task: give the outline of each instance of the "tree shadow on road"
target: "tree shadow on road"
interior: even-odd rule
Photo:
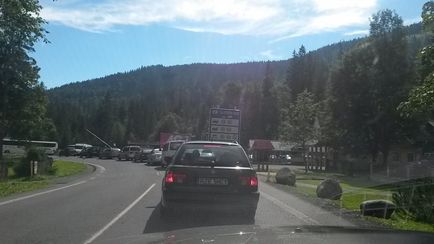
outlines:
[[[160,209],[161,205],[159,204],[154,210],[149,218],[143,231],[143,233],[155,233],[172,231],[182,229],[199,227],[212,226],[237,225],[249,225],[254,223],[254,221],[248,219],[239,214],[229,213],[231,212],[213,211],[204,211],[206,210],[199,211],[193,210],[187,211],[180,213],[176,213],[172,216],[165,218],[164,219],[160,217]]]

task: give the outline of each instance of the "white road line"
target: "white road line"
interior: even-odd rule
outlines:
[[[158,171],[156,172],[157,176],[160,176],[160,172]]]
[[[0,202],[0,206],[6,205],[12,203],[30,198],[31,198],[42,195],[57,191],[72,187],[88,182],[84,180],[73,184],[57,188],[42,192],[37,193],[30,195],[25,196],[17,198],[2,202]]]
[[[280,207],[296,217],[301,220],[308,224],[313,224],[317,225],[320,224],[319,222],[313,219],[301,212],[289,206],[288,205],[272,196],[261,191],[260,194],[262,196],[276,205]]]
[[[147,195],[150,191],[156,184],[154,183],[141,195],[135,200],[127,207],[100,230],[93,235],[92,236],[92,237],[85,241],[84,244],[88,244],[92,242],[101,235],[117,221],[124,215],[140,201],[143,197]]]
[[[0,202],[0,206],[6,205],[12,203],[23,200],[46,194],[57,191],[61,190],[75,186],[88,182],[85,180],[84,180],[73,184],[57,188],[49,190],[42,192],[37,193],[17,198],[2,202]],[[90,163],[86,163],[93,166],[99,169],[99,173],[97,174],[101,174],[105,172],[106,170],[103,166],[95,164]],[[90,180],[91,180],[95,179],[95,175],[94,177],[90,178]]]
[[[96,164],[86,162],[86,163],[95,167],[101,170],[100,171],[99,173],[101,174],[105,172],[106,170],[103,166]]]

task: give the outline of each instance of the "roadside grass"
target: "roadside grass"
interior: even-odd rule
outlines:
[[[298,189],[296,190],[306,195],[314,197],[316,196],[316,189],[311,187],[308,187],[304,185],[298,184],[297,186],[297,183],[295,188]]]
[[[57,177],[63,177],[72,175],[80,173],[86,170],[87,166],[84,164],[80,163],[76,163],[68,161],[61,160],[57,160],[53,162],[54,176]]]
[[[379,223],[392,228],[395,229],[413,231],[429,232],[434,233],[434,225],[426,223],[418,222],[415,221],[411,219],[407,219],[394,213],[391,217],[390,219],[386,219],[371,217],[363,217],[363,218],[373,222]]]
[[[26,177],[17,178],[13,170],[12,163],[8,169],[9,171],[8,180],[4,181],[0,181],[0,197],[4,197],[9,196],[13,194],[27,192],[47,187],[52,184],[52,180],[58,178],[72,175],[80,173],[86,170],[87,166],[84,164],[61,160],[57,160],[53,162],[54,175],[43,175],[32,178]]]
[[[353,182],[348,183],[341,180],[341,185],[343,192],[341,200],[337,200],[333,201],[336,205],[351,211],[360,212],[360,203],[366,200],[371,200],[380,199],[391,200],[393,191],[401,184],[394,184],[369,187],[356,187],[352,185]],[[434,233],[434,225],[426,223],[414,221],[413,219],[394,213],[390,219],[386,219],[371,217],[363,217],[364,219],[390,227],[394,229],[414,231],[430,232]],[[297,180],[297,185],[296,190],[301,193],[312,197],[316,197],[316,187],[322,180],[310,180]]]
[[[337,200],[336,203],[346,209],[350,210],[359,211],[360,203],[366,200],[383,199],[387,200],[391,200],[392,192],[386,189],[382,190],[375,189],[367,187],[356,187],[352,186],[345,182],[341,182],[341,185],[343,192],[341,200]],[[311,196],[316,197],[316,189],[317,185],[322,181],[320,180],[297,180],[297,189]]]
[[[366,176],[357,176],[351,177],[340,174],[316,172],[308,172],[307,174],[303,171],[296,172],[297,178],[296,187],[291,188],[304,195],[314,198],[316,198],[316,187],[323,179],[330,178],[334,178],[340,181],[343,192],[341,199],[333,201],[334,205],[351,211],[360,212],[360,203],[366,200],[371,200],[380,199],[391,200],[393,192],[399,188],[406,186],[407,182],[403,182],[387,184],[372,181]],[[413,231],[431,232],[434,233],[434,225],[416,221],[410,218],[394,213],[390,219],[386,219],[371,217],[361,217],[364,219],[395,229]],[[270,181],[275,184],[275,173],[271,173]]]
[[[45,180],[31,180],[23,178],[18,178],[20,179],[14,179],[0,182],[0,197],[5,197],[13,194],[26,192],[35,190],[47,187],[49,184],[49,182]]]

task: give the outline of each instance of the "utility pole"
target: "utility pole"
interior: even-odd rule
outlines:
[[[89,130],[87,128],[86,131],[92,135],[108,147],[111,148],[112,148],[110,145],[100,138],[95,134]]]

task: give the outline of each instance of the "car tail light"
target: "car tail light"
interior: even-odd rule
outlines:
[[[166,174],[165,181],[165,183],[169,183],[167,184],[174,183],[184,183],[185,179],[186,179],[186,175],[182,173],[178,173],[170,171]]]
[[[253,187],[257,187],[258,185],[258,180],[256,176],[242,176],[240,177],[241,185]]]
[[[258,185],[258,180],[256,176],[252,176],[251,178],[250,176],[250,180],[249,184],[250,183],[249,185],[252,187],[257,187]]]

